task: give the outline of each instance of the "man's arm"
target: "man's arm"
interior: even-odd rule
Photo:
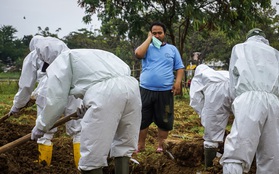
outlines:
[[[135,56],[139,59],[145,58],[144,57],[150,44],[152,40],[152,36],[153,36],[151,32],[149,32],[148,35],[147,39],[135,50]]]
[[[173,95],[177,95],[180,94],[181,90],[181,86],[182,78],[184,74],[184,69],[178,69],[176,73],[176,76],[175,83],[174,83],[172,91],[173,91]]]

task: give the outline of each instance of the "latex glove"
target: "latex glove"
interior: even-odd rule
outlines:
[[[84,116],[88,108],[83,105],[80,106],[82,107],[78,107],[76,113],[77,111],[77,114],[78,118],[82,119]]]
[[[44,134],[44,132],[38,129],[37,129],[36,125],[32,130],[31,135],[31,140],[37,140],[37,139],[42,137]]]
[[[15,114],[19,112],[20,110],[21,109],[14,107],[16,106],[12,106],[11,110],[9,111],[8,116],[14,115]]]

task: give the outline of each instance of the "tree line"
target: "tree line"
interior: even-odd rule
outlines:
[[[138,46],[146,39],[150,23],[156,21],[160,21],[167,25],[167,42],[175,45],[179,50],[185,65],[195,61],[192,58],[194,52],[199,52],[203,61],[220,61],[224,63],[224,69],[228,67],[231,49],[236,43],[245,41],[245,36],[248,30],[255,27],[263,29],[273,47],[279,49],[279,44],[278,40],[279,36],[279,17],[276,13],[275,7],[272,7],[270,0],[248,0],[244,1],[234,0],[211,1],[207,0],[186,0],[188,1],[174,0],[169,1],[161,0],[144,0],[140,1],[134,0],[116,0],[112,1],[98,0],[91,1],[83,0],[78,0],[77,3],[86,12],[82,20],[86,23],[90,23],[92,14],[96,14],[102,23],[100,30],[92,32],[85,29],[81,29],[71,32],[66,36],[60,39],[64,41],[70,49],[81,48],[93,48],[106,50],[114,53],[127,63],[131,68],[140,69],[140,63],[134,56],[134,50]],[[29,35],[22,38],[16,38],[14,34],[18,31],[12,26],[1,26],[0,31],[0,67],[14,66],[16,70],[20,70],[24,58],[29,52],[29,42],[33,36]],[[58,28],[55,33],[50,33],[48,26],[44,29],[38,27],[38,34],[45,36],[49,36],[58,37],[57,33],[61,30]]]

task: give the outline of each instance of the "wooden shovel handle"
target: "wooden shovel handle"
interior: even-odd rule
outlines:
[[[29,141],[30,139],[31,141],[31,133],[30,133],[26,135],[5,145],[1,147],[0,148],[0,154],[8,151],[15,147],[16,147],[25,143]],[[51,129],[59,126],[71,120],[71,119],[75,119],[77,118],[77,114],[75,113],[72,114],[61,118],[56,122],[55,123]]]
[[[0,119],[0,123],[4,122],[4,121],[10,117],[8,112],[7,114],[6,114],[2,117]]]
[[[35,104],[36,100],[32,99],[30,99],[24,107],[20,108],[19,112],[14,114],[18,115],[24,108],[27,108],[33,106]],[[12,116],[14,115],[9,115],[9,113],[7,113],[7,114],[0,118],[0,123],[2,123],[3,122],[11,116]]]
[[[20,108],[19,112],[14,114],[18,115],[24,108],[26,108],[30,107],[34,105],[36,100],[32,99],[30,99],[24,107]],[[11,116],[12,116],[14,115],[9,115],[9,113],[6,114],[2,117],[0,119],[0,123],[2,123],[3,122]]]

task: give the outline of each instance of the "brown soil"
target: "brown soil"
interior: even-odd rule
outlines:
[[[149,132],[147,140],[146,151],[135,154],[131,157],[140,163],[130,162],[130,173],[137,174],[222,174],[222,167],[217,160],[220,160],[216,157],[214,161],[214,167],[205,170],[204,166],[203,145],[202,135],[195,131],[195,127],[201,126],[198,118],[192,109],[188,109],[187,102],[182,104],[176,104],[176,111],[174,129],[170,134],[165,146],[165,151],[162,153],[156,153],[156,136],[157,130],[155,126],[151,126]],[[36,142],[31,140],[17,147],[12,148],[5,152],[0,154],[0,174],[74,174],[78,174],[79,172],[75,167],[73,159],[72,142],[71,138],[65,135],[64,126],[60,126],[58,132],[55,134],[53,150],[52,162],[50,166],[46,166],[37,162],[38,154]],[[19,117],[20,122],[16,122],[11,119],[6,120],[4,123],[0,123],[0,147],[30,133],[34,125],[35,119],[32,115],[37,115],[33,109],[28,111],[25,111],[24,116]],[[114,174],[114,165],[112,159],[108,159],[109,166],[104,168],[104,174]],[[255,167],[254,164],[249,174],[255,174]],[[224,145],[220,144],[219,152],[222,153]]]

